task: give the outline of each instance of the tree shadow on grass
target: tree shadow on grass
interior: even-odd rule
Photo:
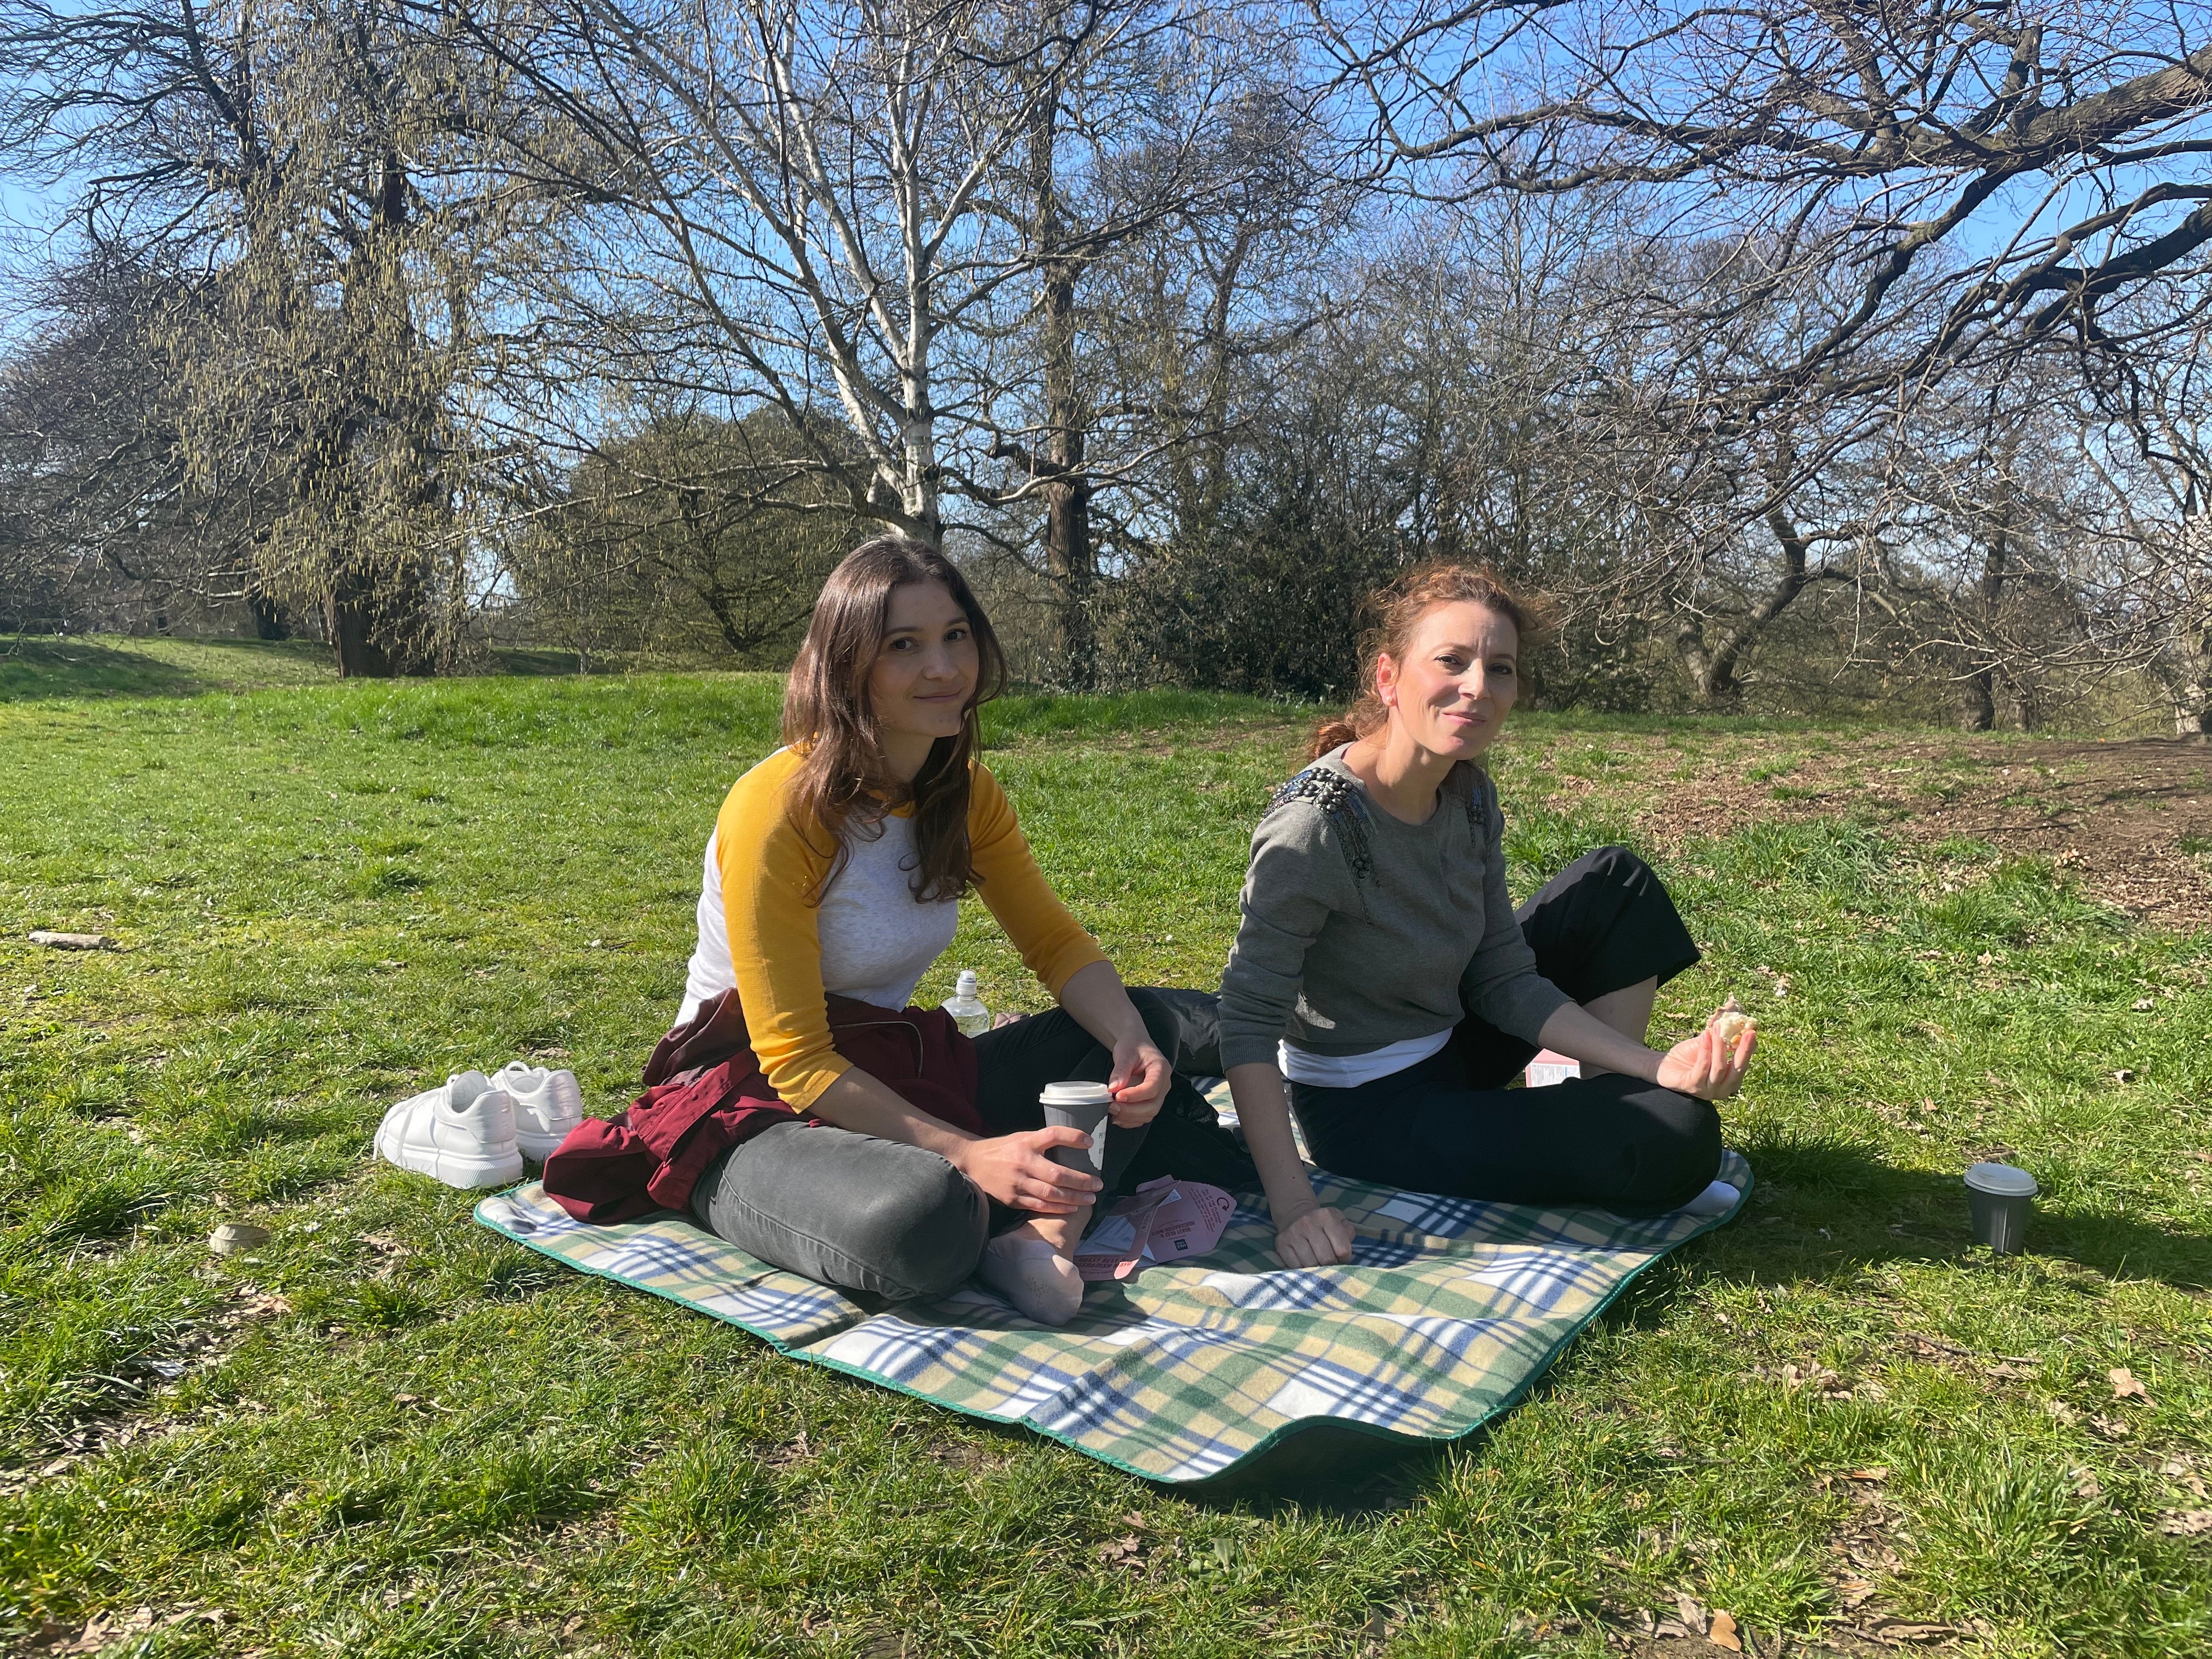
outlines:
[[[1698,1280],[1784,1285],[1855,1280],[1869,1270],[1897,1263],[1996,1266],[1994,1257],[1973,1242],[1960,1176],[1896,1168],[1865,1147],[1846,1143],[1755,1142],[1741,1148],[1757,1176],[1753,1200],[1732,1224],[1686,1246],[1659,1271],[1648,1273],[1583,1331],[1653,1328],[1665,1322],[1686,1286]],[[1376,1518],[1403,1505],[1454,1450],[1479,1446],[1491,1425],[1449,1443],[1410,1443],[1325,1422],[1305,1430],[1219,1478],[1172,1488],[1177,1495],[1212,1506],[1292,1504],[1342,1518]],[[2027,1255],[2072,1262],[2110,1279],[2154,1279],[2193,1295],[2212,1285],[2212,1239],[2139,1220],[2087,1212],[2078,1196],[2067,1212],[2039,1211],[2027,1236]],[[1551,1386],[1540,1377],[1531,1393]]]
[[[305,639],[273,642],[240,638],[191,638],[61,637],[0,635],[0,704],[79,699],[187,696],[294,687],[337,678],[327,646]]]
[[[495,647],[486,653],[497,674],[529,678],[574,677],[586,672],[584,661],[578,653],[570,649],[550,647]]]
[[[0,640],[0,703],[90,696],[195,695],[215,688],[187,670],[136,652],[84,640],[40,640],[15,637]]]

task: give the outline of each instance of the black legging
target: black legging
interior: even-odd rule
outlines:
[[[1598,1206],[1630,1217],[1662,1213],[1691,1200],[1715,1177],[1722,1152],[1718,1114],[1711,1104],[1615,1073],[1533,1091],[1504,1086],[1539,1051],[1536,1043],[1509,1036],[1470,1012],[1443,1049],[1417,1066],[1352,1089],[1291,1084],[1291,1100],[1315,1161],[1337,1174],[1403,1189],[1515,1203]],[[1579,1003],[1655,978],[1663,983],[1699,958],[1665,887],[1647,865],[1625,848],[1610,846],[1577,859],[1516,913],[1540,974]]]
[[[1254,1169],[1188,1078],[1219,1074],[1217,1000],[1209,994],[1174,988],[1131,988],[1128,994],[1176,1075],[1159,1112],[1149,1125],[1133,1130],[1109,1127],[1103,1148],[1106,1194],[1125,1193],[1162,1174],[1234,1188],[1255,1179]],[[977,1106],[988,1133],[1003,1134],[1045,1127],[1039,1096],[1045,1084],[1066,1080],[1105,1082],[1111,1071],[1111,1054],[1063,1010],[1054,1009],[994,1030],[975,1039],[979,1075]],[[994,1206],[994,1227],[1018,1218]]]

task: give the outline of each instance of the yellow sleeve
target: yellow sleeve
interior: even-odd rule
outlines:
[[[1097,944],[1065,907],[1047,883],[1021,831],[1011,803],[989,771],[979,764],[973,766],[969,824],[972,861],[978,879],[977,890],[1030,968],[1056,999],[1073,974],[1091,963],[1108,960]]]
[[[827,1018],[817,913],[808,894],[831,862],[826,852],[810,846],[785,815],[783,793],[799,757],[782,750],[751,769],[733,786],[716,819],[717,855],[735,983],[754,1051],[770,1085],[785,1103],[803,1111],[851,1064],[833,1046]]]

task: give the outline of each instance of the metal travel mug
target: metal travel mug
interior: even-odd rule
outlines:
[[[1046,1085],[1039,1099],[1048,1127],[1073,1127],[1091,1138],[1089,1146],[1063,1146],[1052,1148],[1048,1156],[1065,1167],[1103,1177],[1105,1139],[1112,1097],[1106,1085],[1100,1083],[1066,1082]]]
[[[2027,1224],[2033,1212],[2033,1200],[2039,1189],[2035,1178],[2027,1171],[2002,1163],[1980,1162],[1969,1166],[1965,1174],[1975,1241],[2000,1254],[2014,1253],[2021,1249]]]

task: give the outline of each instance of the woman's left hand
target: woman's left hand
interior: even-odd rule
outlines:
[[[1148,1039],[1124,1039],[1115,1043],[1108,1086],[1114,1097],[1109,1110],[1111,1122],[1121,1127],[1134,1127],[1148,1123],[1158,1113],[1172,1080],[1172,1070],[1163,1053]]]
[[[1715,1027],[1718,1016],[1701,1033],[1672,1048],[1662,1060],[1654,1080],[1663,1088],[1711,1102],[1733,1096],[1741,1085],[1756,1045],[1756,1030],[1746,1029],[1733,1044],[1724,1042]]]

